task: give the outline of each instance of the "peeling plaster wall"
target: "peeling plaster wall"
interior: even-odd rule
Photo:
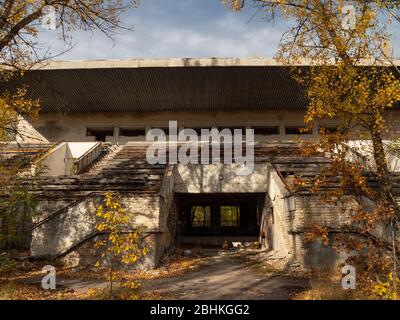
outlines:
[[[62,253],[82,239],[95,231],[95,222],[96,200],[92,199],[88,199],[81,202],[57,216],[50,221],[41,225],[33,231],[31,245],[31,256],[52,256]],[[42,204],[40,202],[36,210],[45,214],[46,216],[60,208],[60,203],[55,200],[53,207],[51,202],[47,201]]]
[[[288,227],[286,221],[289,213],[285,204],[285,197],[289,195],[288,191],[280,179],[275,171],[271,170],[268,174],[269,179],[268,182],[268,194],[272,208],[272,216],[269,220],[271,223],[268,230],[266,235],[270,240],[270,249],[279,251],[283,254],[289,254],[290,248],[290,237]]]
[[[71,207],[48,222],[40,226],[33,231],[30,250],[33,257],[50,256],[57,255],[64,252],[83,239],[93,234],[96,230],[96,209],[102,199],[99,195],[95,197],[88,198]],[[130,224],[132,228],[141,227],[151,233],[145,240],[150,251],[137,266],[139,268],[153,268],[157,266],[161,253],[165,246],[162,242],[161,234],[157,232],[160,225],[160,197],[157,195],[143,195],[134,194],[123,196],[121,202],[131,216]],[[64,259],[74,265],[94,264],[98,256],[93,250],[94,240],[90,240],[89,243],[77,248]],[[67,200],[56,199],[55,201],[47,200],[38,203],[37,211],[41,214],[36,218],[36,222],[39,221],[74,201],[73,199]]]

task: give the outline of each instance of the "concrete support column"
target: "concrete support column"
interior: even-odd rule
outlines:
[[[113,136],[114,139],[118,140],[118,139],[120,132],[120,128],[118,127],[114,127]]]
[[[151,130],[151,126],[148,124],[146,124],[145,128],[145,132],[147,135],[147,132]]]

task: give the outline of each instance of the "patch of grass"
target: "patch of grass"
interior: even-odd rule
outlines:
[[[123,269],[116,271],[118,278],[124,281],[133,281],[166,278],[183,275],[183,274],[197,270],[205,263],[206,259],[196,256],[189,257],[178,255],[168,255],[163,257],[160,268],[149,270],[141,270]],[[61,270],[57,272],[57,275],[66,278],[93,279],[108,281],[109,277],[108,273],[103,270],[93,267],[79,270],[67,269]]]
[[[299,293],[294,296],[294,300],[367,300],[372,299],[366,285],[359,281],[356,285],[356,289],[343,289],[341,284],[342,276],[338,270],[326,269],[314,269],[308,275],[310,285],[308,289]]]
[[[60,262],[50,261],[39,261],[33,262],[26,259],[25,260],[13,258],[11,255],[4,252],[4,253],[0,254],[0,280],[11,279],[22,277],[27,274],[33,272],[41,272],[43,266],[48,265],[52,265],[58,269],[62,267],[62,265]]]
[[[44,290],[40,290],[37,286],[28,285],[22,282],[18,281],[10,280],[12,281],[4,281],[0,282],[0,300],[40,300],[44,299],[49,298],[50,293]]]
[[[0,276],[14,272],[19,269],[20,266],[19,265],[17,261],[11,259],[6,255],[4,254],[0,256]]]
[[[51,290],[44,290],[38,285],[31,285],[27,284],[22,281],[11,281],[0,281],[0,300],[99,300],[110,299],[109,293],[109,289],[90,289],[83,293],[78,293],[72,290],[61,289]]]
[[[14,298],[15,296],[15,294],[18,289],[16,284],[12,282],[5,282],[7,283],[0,284],[0,300],[10,300]]]

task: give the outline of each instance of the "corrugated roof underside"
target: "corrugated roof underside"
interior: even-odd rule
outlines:
[[[98,112],[141,111],[145,112],[160,111],[231,111],[236,110],[301,109],[305,107],[305,101],[302,92],[291,77],[287,68],[266,66],[268,67],[201,67],[170,68],[100,69],[48,70],[33,71],[23,79],[30,84],[30,91],[33,97],[39,97],[42,101],[42,112],[47,113],[61,110],[71,112]],[[20,82],[14,82],[12,86],[16,87]]]

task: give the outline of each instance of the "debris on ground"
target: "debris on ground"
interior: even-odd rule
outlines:
[[[229,250],[229,245],[227,241],[225,241],[222,246],[222,249],[225,250]]]

